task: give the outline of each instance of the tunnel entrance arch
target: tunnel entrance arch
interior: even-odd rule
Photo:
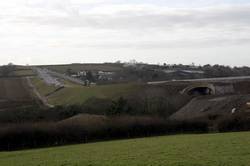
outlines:
[[[195,96],[210,95],[212,95],[213,94],[212,89],[211,89],[208,87],[196,87],[192,89],[190,89],[187,93],[188,95]]]
[[[210,84],[197,84],[189,86],[183,90],[182,91],[182,92],[180,93],[185,94],[192,96],[198,96],[213,95],[215,94],[215,89],[214,85]]]

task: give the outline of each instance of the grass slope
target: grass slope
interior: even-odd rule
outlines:
[[[105,85],[89,87],[85,87],[76,85],[71,87],[67,87],[56,93],[50,96],[49,99],[50,102],[55,105],[74,104],[79,104],[83,103],[88,99],[92,97],[101,98],[114,98],[128,93],[136,89],[137,86],[132,84],[118,84],[116,85]]]
[[[56,90],[56,87],[52,86],[45,85],[47,84],[39,78],[38,77],[34,77],[32,78],[31,79],[32,84],[36,87],[38,91],[41,95],[45,96],[50,93]]]
[[[248,166],[250,162],[250,132],[243,132],[239,133],[214,134],[194,135],[184,135],[160,137],[138,139],[118,141],[104,142],[98,143],[77,145],[53,148],[34,150],[11,152],[0,152],[0,166],[24,166],[26,165],[33,166],[37,165],[42,166],[60,166],[64,165],[71,166],[113,166],[152,166],[150,165],[158,166],[162,165],[177,166]]]
[[[142,88],[142,86],[137,84],[129,83],[131,84],[122,84],[102,85],[98,86],[86,87],[79,85],[71,83],[72,82],[65,81],[65,88],[64,88],[49,96],[48,95],[48,100],[50,104],[56,105],[60,105],[79,104],[84,103],[86,100],[92,97],[101,98],[115,98],[118,96],[125,95],[135,91],[141,88]],[[39,92],[41,94],[45,96],[50,93],[54,91],[56,89],[55,87],[46,85],[42,80],[36,77],[32,79],[32,82],[35,86]]]

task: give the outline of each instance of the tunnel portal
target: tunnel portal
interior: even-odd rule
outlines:
[[[213,93],[212,89],[211,89],[208,87],[195,87],[197,88],[190,89],[187,93],[188,95],[193,96],[201,96],[208,95],[212,95]]]
[[[215,93],[215,87],[211,84],[194,84],[196,85],[192,85],[186,88],[180,93],[185,94],[192,96],[199,96],[214,95]]]

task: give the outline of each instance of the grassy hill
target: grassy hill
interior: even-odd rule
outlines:
[[[53,93],[56,89],[55,87],[46,85],[42,80],[36,77],[32,79],[32,82],[35,86],[41,95],[46,96],[50,104],[56,105],[60,105],[79,104],[83,103],[88,99],[89,99],[93,97],[100,98],[114,98],[119,97],[119,96],[128,94],[142,88],[140,85],[131,83],[129,84],[119,84],[103,85],[88,87],[83,86],[79,85],[66,81],[64,81],[66,87],[62,89]],[[47,95],[50,94],[49,96]]]
[[[79,104],[83,103],[88,99],[92,97],[101,98],[114,98],[128,93],[134,90],[136,90],[137,86],[132,84],[119,84],[115,85],[105,85],[101,86],[85,87],[77,85],[71,86],[72,87],[67,87],[50,96],[49,97],[49,102],[50,102],[55,105]]]
[[[230,166],[248,166],[250,162],[250,132],[243,132],[239,133],[212,134],[196,135],[183,135],[159,137],[127,140],[104,142],[69,146],[43,149],[12,152],[0,152],[0,166],[19,166],[26,165],[33,166],[37,165],[44,166],[60,166],[64,165],[71,166],[89,165],[94,166],[128,166],[126,165],[135,166],[154,165],[158,166],[162,165],[181,166],[223,166],[221,165]]]

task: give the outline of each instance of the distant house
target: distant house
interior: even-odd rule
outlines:
[[[204,71],[194,70],[180,70],[185,73],[196,74],[204,74]]]
[[[98,75],[113,75],[114,73],[114,72],[100,71],[98,71]]]
[[[71,77],[77,78],[80,77],[76,74],[72,74]]]
[[[105,80],[110,81],[114,79],[112,78],[114,74],[114,72],[104,71],[99,71],[97,72],[98,80]]]
[[[87,71],[80,71],[75,74],[72,74],[71,77],[78,78],[82,77],[86,77],[87,73]]]
[[[87,71],[79,71],[78,74],[80,76],[86,76],[87,75]]]

